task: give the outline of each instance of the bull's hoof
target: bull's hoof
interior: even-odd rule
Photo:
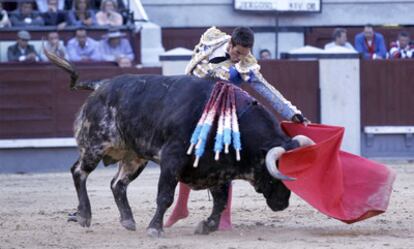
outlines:
[[[164,237],[164,232],[162,230],[158,230],[154,228],[148,228],[147,231],[147,235],[150,237],[155,238],[159,238]]]
[[[83,217],[78,214],[76,217],[78,223],[83,227],[90,227],[91,223],[91,217],[87,218]]]
[[[217,230],[217,225],[213,224],[214,221],[210,221],[211,224],[208,223],[210,222],[205,221],[201,221],[197,226],[194,233],[197,234],[208,235],[208,234]]]
[[[121,220],[121,225],[128,230],[133,231],[137,230],[136,229],[136,224],[134,220],[130,219],[126,220]]]
[[[67,221],[70,222],[75,222],[79,221],[77,219],[77,212],[73,212],[75,213],[70,213],[69,212]]]

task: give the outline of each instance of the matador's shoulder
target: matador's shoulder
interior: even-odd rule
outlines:
[[[244,73],[248,73],[251,71],[258,71],[260,70],[260,66],[254,56],[250,53],[239,61],[235,66],[237,71],[242,74]]]
[[[213,26],[204,32],[200,39],[200,41],[195,47],[193,51],[193,55],[191,60],[187,66],[185,72],[187,74],[191,74],[192,71],[197,64],[206,59],[216,50],[228,42],[231,38],[230,36]]]
[[[214,26],[205,31],[201,37],[200,39],[200,43],[204,45],[209,46],[219,45],[223,43],[224,42],[228,42],[230,38],[231,37]]]

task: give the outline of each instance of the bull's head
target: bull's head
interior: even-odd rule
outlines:
[[[255,183],[256,191],[263,193],[264,196],[269,207],[274,211],[278,211],[287,208],[289,204],[290,192],[282,182],[282,180],[290,181],[295,179],[284,175],[278,170],[277,165],[277,161],[279,158],[286,150],[282,147],[274,147],[267,152],[265,161],[266,167],[268,174],[263,174],[261,178]],[[315,143],[306,136],[298,135],[291,140],[297,141],[300,147],[305,146],[313,145]]]
[[[268,174],[263,174],[263,176],[256,182],[255,187],[257,192],[262,193],[266,200],[268,206],[274,211],[279,211],[287,208],[289,204],[289,200],[291,192],[280,180],[275,179]]]

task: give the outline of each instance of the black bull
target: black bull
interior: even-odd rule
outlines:
[[[111,182],[111,188],[120,213],[121,224],[127,229],[135,230],[135,223],[126,193],[128,184],[139,176],[150,159],[160,164],[156,212],[149,225],[147,231],[150,236],[159,237],[163,232],[163,218],[166,211],[173,203],[175,189],[179,180],[194,189],[209,189],[213,197],[213,209],[211,215],[197,226],[196,233],[205,234],[217,230],[221,214],[227,202],[229,184],[234,179],[243,179],[249,181],[254,187],[256,191],[263,194],[269,207],[274,211],[283,210],[289,205],[290,192],[280,180],[290,179],[279,172],[276,166],[276,159],[287,150],[312,144],[309,138],[302,136],[297,136],[291,139],[282,132],[276,119],[261,105],[240,91],[235,91],[242,147],[241,161],[237,161],[233,151],[221,157],[218,161],[214,161],[213,138],[207,143],[206,150],[196,169],[191,165],[195,157],[186,155],[192,133],[215,84],[213,79],[201,79],[190,76],[124,75],[100,81],[78,82],[78,75],[71,64],[44,49],[45,54],[51,62],[69,73],[71,77],[71,88],[95,90],[88,98],[82,107],[75,122],[75,136],[79,148],[80,156],[71,169],[73,179],[79,201],[76,219],[82,226],[91,226],[91,209],[86,186],[87,177],[97,166],[101,160],[105,165],[119,162],[119,169]]]
[[[245,106],[242,114],[238,112],[242,146],[241,161],[236,161],[233,151],[221,157],[219,161],[214,160],[213,141],[211,137],[197,168],[192,167],[193,157],[186,154],[191,135],[213,88],[214,81],[188,76],[179,76],[171,77],[152,75],[123,75],[103,82],[90,96],[82,107],[75,123],[75,136],[79,147],[80,157],[71,170],[79,201],[77,219],[81,226],[89,226],[91,221],[91,209],[86,187],[87,176],[95,169],[101,160],[106,164],[119,162],[119,170],[111,182],[111,188],[120,213],[121,224],[128,229],[135,229],[135,222],[127,199],[126,190],[129,183],[139,176],[149,159],[160,164],[156,212],[148,227],[148,235],[159,236],[163,233],[163,217],[168,207],[172,206],[176,186],[179,180],[194,189],[209,189],[212,193],[214,205],[210,216],[199,224],[196,233],[207,233],[217,230],[221,213],[225,208],[230,181],[234,179],[243,179],[248,181],[255,187],[256,191],[263,194],[269,207],[275,211],[286,209],[289,203],[290,192],[277,177],[283,177],[277,170],[274,162],[279,152],[292,149],[305,144],[299,139],[291,139],[282,132],[277,121],[265,108],[250,97],[246,98],[240,91],[236,91],[236,104]]]

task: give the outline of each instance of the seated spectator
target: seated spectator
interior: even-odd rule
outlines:
[[[115,62],[121,67],[131,67],[134,59],[134,54],[131,47],[129,40],[122,37],[126,35],[122,33],[117,30],[113,30],[108,32],[108,34],[104,36],[104,39],[100,42],[100,47],[103,59],[106,61],[110,61]]]
[[[113,0],[116,4],[117,8],[117,12],[121,15],[123,20],[123,24],[125,24],[129,22],[133,19],[132,13],[128,7],[129,7],[129,1],[133,1],[131,0]],[[95,11],[100,10],[102,4],[102,0],[88,0],[89,8]],[[65,0],[65,9],[69,10],[73,9],[74,3],[75,0]],[[139,4],[141,5],[140,1]]]
[[[46,41],[44,45],[44,49],[58,56],[67,60],[69,59],[65,48],[62,41],[59,40],[59,35],[57,32],[53,31],[48,33],[47,41]],[[40,59],[43,61],[49,61],[45,54],[43,50],[40,53]]]
[[[100,8],[102,4],[103,0],[90,0],[90,4],[91,8],[96,9],[100,9]],[[118,7],[118,10],[123,10],[127,8],[126,4],[128,0],[114,0],[116,3]]]
[[[102,0],[100,10],[96,15],[97,24],[101,26],[121,26],[123,23],[123,19],[122,15],[117,12],[117,3],[113,0]]]
[[[76,30],[75,37],[68,41],[67,47],[67,51],[69,58],[69,60],[77,62],[82,61],[100,61],[101,57],[99,51],[99,43],[93,39],[87,36],[87,32],[84,28],[80,28]]]
[[[364,31],[356,35],[355,40],[355,47],[356,51],[362,54],[365,59],[386,59],[387,49],[386,51],[385,43],[383,35],[373,30],[373,26],[369,24],[364,26]]]
[[[12,25],[12,26],[19,27],[41,26],[43,26],[44,25],[44,21],[42,17],[37,12],[33,10],[33,2],[21,2],[18,9],[12,13],[11,12],[10,18]]]
[[[32,62],[39,61],[39,57],[33,45],[28,44],[28,43],[31,38],[30,33],[26,31],[19,31],[17,35],[17,39],[16,44],[9,46],[7,51],[8,61],[13,62]]]
[[[12,26],[11,25],[10,21],[8,17],[7,11],[3,9],[2,2],[0,2],[0,28],[8,27]]]
[[[50,9],[50,5],[48,0],[36,0],[36,2],[37,8],[40,13],[44,13],[49,11]],[[65,0],[56,0],[56,10],[64,11]]]
[[[259,55],[259,59],[262,60],[266,60],[271,59],[271,52],[267,49],[262,49],[261,51],[260,49]]]
[[[78,27],[87,26],[87,27],[94,26],[96,23],[96,19],[95,14],[93,10],[89,9],[88,0],[75,0],[74,3],[74,9],[68,12],[68,17],[67,22],[69,26],[74,26]]]
[[[414,52],[414,45],[410,44],[410,37],[408,33],[404,31],[400,32],[398,36],[398,40],[394,42],[392,42],[390,46],[391,48],[389,52],[391,60],[392,59],[400,59],[413,58]]]
[[[44,18],[45,25],[50,26],[57,26],[58,31],[59,30],[65,28],[66,24],[66,15],[64,11],[58,9],[58,0],[47,0],[48,6],[47,12],[42,13],[43,20]]]
[[[336,28],[333,33],[332,35],[333,41],[325,45],[324,49],[331,49],[336,47],[340,47],[349,49],[355,51],[355,50],[352,45],[348,42],[347,41],[347,33],[346,29],[340,28]]]

